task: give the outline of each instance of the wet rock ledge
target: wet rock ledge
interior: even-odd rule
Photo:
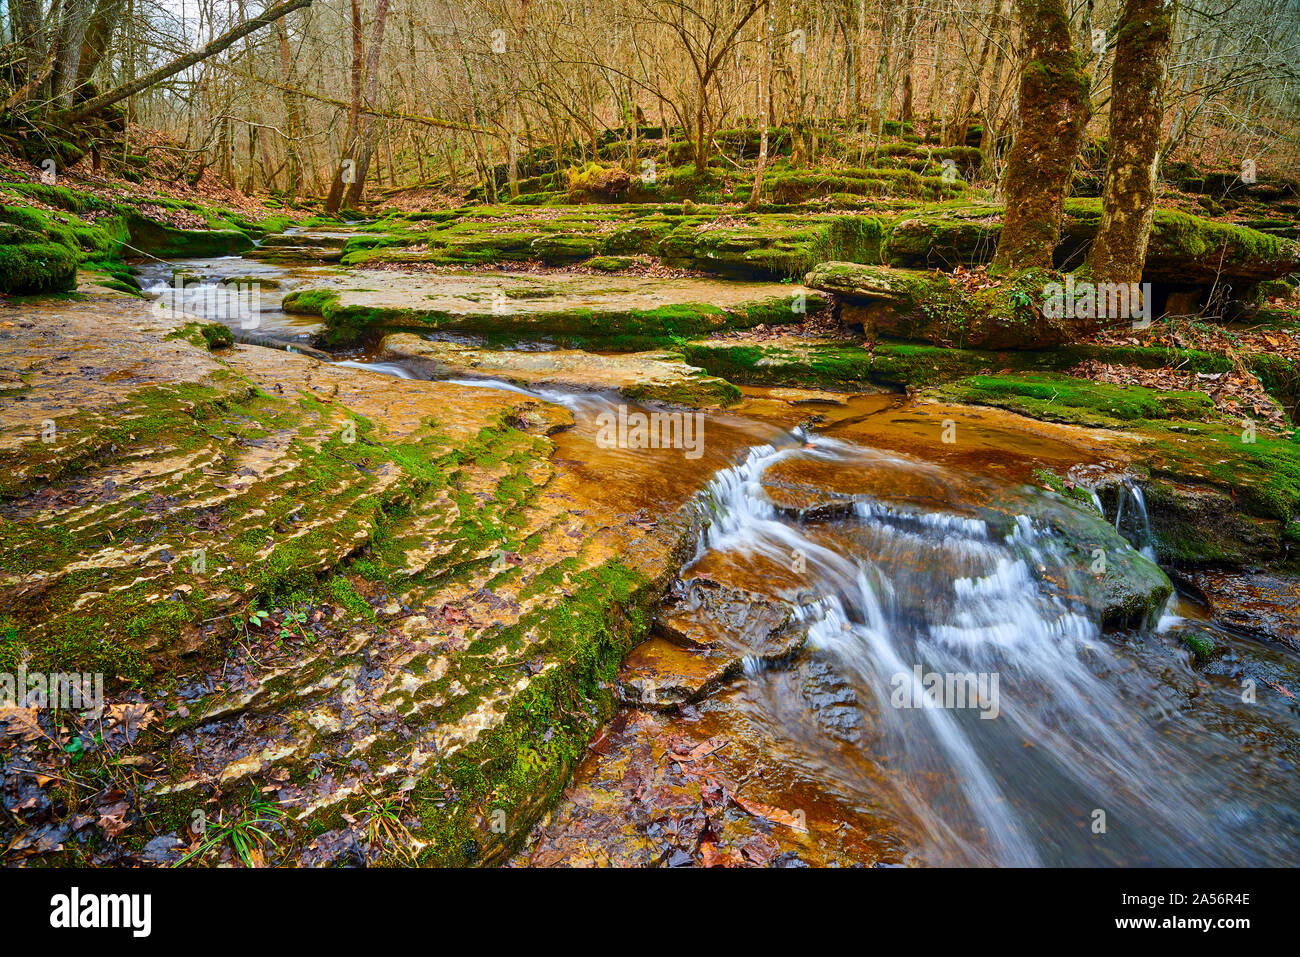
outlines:
[[[86,864],[168,864],[200,844],[192,823],[260,820],[270,835],[265,860],[280,864],[370,863],[481,864],[502,860],[556,795],[596,730],[614,712],[618,664],[647,633],[651,608],[697,539],[690,512],[636,523],[557,484],[552,433],[572,423],[565,409],[506,392],[392,378],[258,347],[208,348],[193,344],[133,298],[102,296],[89,303],[24,303],[1,316],[0,495],[0,668],[104,673],[109,697],[103,710],[51,723],[48,712],[5,710],[7,764],[3,800],[21,809],[0,835],[16,857]],[[230,857],[229,843],[199,861]]]

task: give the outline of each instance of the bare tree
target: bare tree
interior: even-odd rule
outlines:
[[[1104,189],[1102,218],[1086,263],[1095,280],[1133,284],[1140,280],[1153,219],[1164,115],[1164,90],[1177,6],[1172,0],[1127,0],[1119,25],[1110,110],[1108,163]]]
[[[1087,120],[1088,85],[1072,41],[1069,18],[1061,0],[1015,0],[1022,45],[1017,128],[1003,184],[1006,206],[995,262],[1000,268],[1015,269],[1050,266],[1059,238],[1065,199]]]

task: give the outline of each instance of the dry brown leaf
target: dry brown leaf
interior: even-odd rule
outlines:
[[[6,726],[6,732],[22,741],[33,741],[49,737],[40,727],[38,721],[38,709],[34,707],[26,708],[11,706],[0,707],[0,722]]]

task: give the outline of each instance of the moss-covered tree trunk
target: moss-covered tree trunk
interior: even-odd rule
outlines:
[[[1088,82],[1072,42],[1069,19],[1062,0],[1016,0],[1015,6],[1021,29],[1022,63],[1019,84],[1018,125],[1003,185],[1006,211],[995,262],[1003,268],[1018,269],[1050,266],[1059,237],[1064,203],[1088,116]]]
[[[703,177],[707,171],[710,154],[710,135],[708,129],[707,91],[706,80],[700,80],[696,108],[694,139],[694,160],[695,172],[697,176]]]
[[[1110,107],[1108,163],[1103,194],[1102,218],[1086,262],[1095,282],[1135,283],[1140,280],[1153,219],[1164,110],[1163,88],[1167,74],[1177,4],[1171,0],[1127,0],[1118,30]]]

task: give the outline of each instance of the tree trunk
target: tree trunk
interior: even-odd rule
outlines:
[[[996,39],[992,74],[979,147],[983,155],[981,175],[993,179],[998,145],[997,132],[1001,127],[1003,70],[1005,63],[1005,45],[1010,42],[1009,13],[1010,0],[998,0],[991,29]]]
[[[979,93],[982,79],[993,41],[992,27],[999,0],[991,0],[987,11],[982,19],[989,24],[989,30],[984,39],[977,62],[973,70],[969,69],[969,61],[961,74],[958,93],[954,101],[955,107],[952,123],[944,145],[949,146],[965,145],[967,132]]]
[[[902,124],[911,124],[914,118],[914,88],[913,75],[916,51],[916,29],[920,11],[917,3],[909,1],[905,7],[902,32],[903,52],[902,74],[903,80],[902,104],[899,116]]]
[[[302,191],[303,175],[300,148],[304,125],[301,110],[301,103],[296,95],[282,90],[282,95],[286,117],[286,125],[288,160],[288,180],[286,192],[295,199]],[[287,28],[282,20],[276,23],[278,38],[278,51],[282,78],[286,87],[294,82],[293,58]]]
[[[378,98],[379,74],[379,62],[384,40],[385,27],[389,8],[389,0],[378,0],[375,13],[375,24],[365,62],[366,88],[366,100],[373,106]],[[356,177],[347,192],[346,205],[352,208],[359,203],[363,193],[365,181],[375,149],[377,130],[374,114],[366,114],[361,120],[360,140],[361,152],[357,162]]]
[[[763,178],[768,161],[769,147],[769,105],[772,94],[775,34],[775,9],[772,0],[766,0],[767,16],[764,40],[765,50],[765,61],[764,74],[760,87],[759,117],[761,126],[760,151],[752,189],[746,208],[750,210],[757,210],[760,204]]]
[[[696,119],[695,166],[696,175],[702,177],[706,173],[710,154],[707,118],[707,80],[700,81],[699,96]]]
[[[352,48],[351,75],[351,96],[347,124],[344,135],[341,153],[324,207],[327,213],[336,213],[341,208],[346,186],[351,184],[345,181],[345,174],[350,173],[355,177],[355,160],[353,156],[356,147],[357,125],[360,117],[363,61],[363,29],[360,4],[360,0],[351,0],[351,26]]]
[[[41,0],[13,0],[11,8],[14,18],[13,29],[24,54],[25,83],[29,85],[46,71],[48,52],[47,36],[42,17]],[[42,100],[45,95],[44,80],[26,90],[26,96]]]
[[[1072,43],[1069,19],[1062,0],[1016,0],[1023,50],[1019,86],[1019,122],[1003,186],[1006,208],[995,264],[1004,269],[1049,268],[1059,238],[1064,204],[1087,119],[1088,83]]]
[[[89,82],[96,69],[108,52],[110,41],[121,17],[125,0],[99,0],[87,25],[81,51],[80,62],[77,74],[77,85],[81,86]]]
[[[882,5],[882,20],[875,81],[873,110],[874,116],[874,142],[877,151],[883,137],[893,86],[889,70],[892,58],[895,20],[892,4],[887,2]]]
[[[1164,111],[1163,88],[1167,74],[1176,5],[1165,0],[1127,0],[1118,32],[1110,105],[1108,166],[1104,185],[1102,218],[1086,264],[1095,281],[1122,283],[1140,282],[1153,217]]]

